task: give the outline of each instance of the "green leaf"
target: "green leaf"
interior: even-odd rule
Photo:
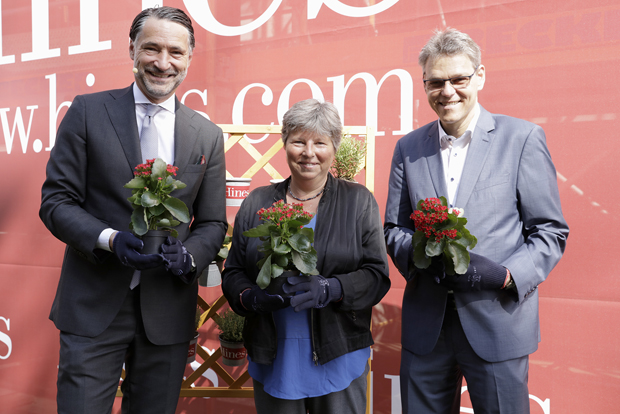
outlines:
[[[312,243],[314,242],[314,232],[312,228],[305,227],[299,230],[299,234],[301,234],[307,237],[311,244]]]
[[[271,268],[272,270],[271,261],[271,256],[268,256],[263,263],[256,280],[257,284],[261,289],[265,289],[269,285],[271,277]]]
[[[419,243],[414,246],[414,250],[413,259],[415,267],[422,269],[426,269],[431,263],[431,258],[426,255],[425,250],[425,243]]]
[[[263,223],[254,228],[247,230],[243,232],[243,235],[247,237],[265,237],[269,236],[271,232],[270,230],[271,224],[267,223]]]
[[[276,257],[272,260],[278,265],[283,268],[285,268],[288,266],[289,262],[287,255],[273,255]]]
[[[316,270],[317,258],[316,254],[306,253],[301,253],[297,251],[293,250],[292,253],[292,259],[293,263],[299,271],[305,274],[313,274]]]
[[[283,268],[276,264],[272,264],[271,267],[271,278],[275,278],[279,276],[284,272]]]
[[[439,243],[433,240],[429,240],[426,244],[426,247],[425,252],[427,256],[432,257],[441,255],[445,246],[445,240],[446,239],[442,238]]]
[[[166,173],[167,166],[166,162],[159,158],[156,158],[154,162],[152,168],[151,176],[154,177],[165,177]]]
[[[470,258],[467,248],[458,243],[447,243],[446,249],[450,254],[452,256],[452,260],[454,264],[454,271],[458,274],[464,274],[467,270],[469,264]]]
[[[450,229],[456,226],[458,221],[455,215],[448,215],[448,217],[444,222],[435,224],[435,228],[440,231]]]
[[[281,244],[279,245],[273,249],[274,252],[279,254],[282,255],[289,253],[291,251],[291,247],[285,244]]]
[[[309,239],[304,234],[300,233],[296,233],[289,238],[289,243],[292,248],[298,252],[303,253],[307,253],[311,251],[312,245]]]
[[[145,187],[146,183],[145,179],[141,176],[137,177],[135,177],[126,184],[124,186],[125,188],[136,189],[140,189]]]
[[[148,226],[144,218],[144,209],[141,207],[137,207],[132,213],[131,218],[131,222],[133,231],[138,235],[144,235],[148,230]]]
[[[165,207],[175,218],[184,223],[188,223],[190,221],[189,212],[187,207],[184,202],[178,199],[173,197],[169,197],[162,203]]]
[[[142,195],[141,200],[141,205],[144,207],[152,207],[157,205],[161,203],[159,199],[156,195],[149,191],[145,191]]]

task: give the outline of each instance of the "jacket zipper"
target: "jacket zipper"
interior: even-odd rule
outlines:
[[[311,315],[310,313],[311,319],[311,339],[312,353],[313,357],[312,358],[315,366],[319,366],[319,360],[317,352],[316,354],[314,331],[314,309],[311,309]]]

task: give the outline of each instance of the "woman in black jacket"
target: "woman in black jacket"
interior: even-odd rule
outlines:
[[[283,117],[282,137],[291,176],[283,182],[255,189],[243,202],[236,217],[232,244],[223,275],[222,289],[234,311],[245,316],[244,339],[250,361],[249,370],[253,380],[257,413],[263,413],[364,413],[366,409],[366,386],[367,362],[373,342],[370,327],[372,307],[380,301],[390,287],[387,258],[380,214],[374,197],[364,186],[334,178],[329,171],[342,135],[342,125],[334,104],[310,99],[294,104]],[[257,263],[261,258],[258,239],[245,237],[242,233],[262,223],[256,212],[280,200],[304,205],[304,210],[315,216],[306,227],[314,228],[314,246],[317,252],[319,275],[289,277],[279,294],[268,294],[255,283],[259,270]],[[291,298],[285,298],[283,293],[297,293]]]

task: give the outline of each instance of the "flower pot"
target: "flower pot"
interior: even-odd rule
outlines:
[[[249,189],[252,178],[236,178],[230,177],[226,179],[226,206],[233,206],[237,207],[241,205],[242,201],[246,198],[249,193]]]
[[[196,332],[194,337],[189,343],[188,353],[187,358],[187,362],[185,363],[189,364],[195,361],[196,357],[197,346],[197,341],[199,336],[199,332]]]
[[[156,254],[160,253],[160,246],[164,243],[166,239],[170,234],[170,232],[162,230],[149,230],[145,234],[141,236],[144,246],[141,253],[144,254]]]
[[[222,361],[225,365],[232,366],[239,366],[244,364],[246,359],[247,352],[244,346],[244,342],[231,342],[223,340],[220,335],[220,346],[222,357]]]
[[[221,269],[217,262],[213,261],[201,274],[199,278],[199,285],[205,287],[212,287],[217,286],[221,284]]]
[[[291,293],[288,294],[283,291],[282,287],[286,281],[288,277],[293,276],[299,275],[299,271],[295,270],[287,270],[289,271],[284,271],[281,275],[276,278],[271,280],[269,284],[265,289],[268,294],[275,295],[280,295],[284,297],[291,297],[295,294]]]

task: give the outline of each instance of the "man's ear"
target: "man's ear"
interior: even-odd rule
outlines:
[[[131,60],[134,60],[135,52],[134,43],[130,38],[129,45],[129,55]]]
[[[485,83],[486,77],[485,69],[484,65],[481,64],[475,76],[478,78],[478,86],[477,90],[479,91],[483,89]]]

